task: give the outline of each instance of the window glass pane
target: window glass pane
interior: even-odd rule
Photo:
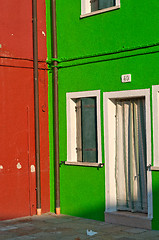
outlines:
[[[108,8],[114,6],[115,6],[115,0],[99,0],[99,8],[97,9],[101,9]]]

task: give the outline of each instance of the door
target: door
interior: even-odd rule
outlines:
[[[117,210],[121,210],[135,212],[140,212],[147,213],[147,172],[146,139],[146,125],[145,102],[145,98],[139,98],[135,99],[116,100],[116,155],[115,166],[116,186]]]

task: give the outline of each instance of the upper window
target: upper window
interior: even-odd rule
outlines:
[[[99,10],[106,8],[113,7],[111,6],[115,6],[115,0],[90,0],[91,8],[91,12]]]
[[[120,6],[120,0],[81,0],[81,17],[87,16],[100,13],[113,10],[119,8]]]
[[[92,91],[88,92],[67,93],[67,162],[86,163],[101,163],[101,153],[100,118],[100,91]]]

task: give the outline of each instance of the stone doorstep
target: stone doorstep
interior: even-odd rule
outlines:
[[[114,224],[127,226],[135,228],[139,228],[144,229],[151,230],[151,219],[148,218],[146,214],[135,213],[120,211],[116,211],[114,212],[105,212],[105,222],[108,223]]]

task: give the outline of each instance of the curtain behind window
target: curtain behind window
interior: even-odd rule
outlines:
[[[123,101],[117,101],[116,108],[116,165],[116,176],[117,198],[117,210],[126,210],[134,212],[142,212],[147,213],[147,187],[146,152],[146,137],[145,114],[145,106],[144,99],[139,99]]]

